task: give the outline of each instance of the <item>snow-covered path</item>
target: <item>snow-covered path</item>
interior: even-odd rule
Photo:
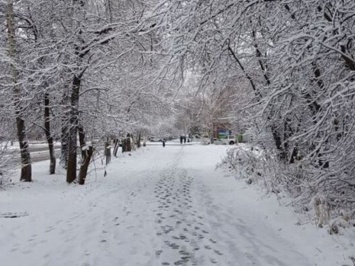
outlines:
[[[288,208],[282,211],[286,213],[279,214],[269,208],[270,202],[276,206],[275,201],[271,199],[260,200],[261,196],[254,190],[228,176],[221,170],[215,170],[215,166],[225,151],[226,146],[199,146],[195,145],[171,146],[164,147],[156,146],[147,147],[129,155],[125,154],[111,163],[107,169],[108,176],[104,177],[100,171],[96,178],[93,172],[85,186],[69,186],[65,184],[63,175],[49,176],[38,176],[32,184],[18,183],[0,194],[1,215],[12,213],[23,217],[13,218],[0,218],[0,266],[21,265],[78,265],[82,266],[105,265],[129,266],[140,265],[154,266],[159,265],[241,265],[288,265],[341,265],[346,260],[339,251],[342,247],[327,236],[324,231],[315,231],[312,225],[296,226],[297,219]],[[43,172],[45,163],[37,163],[38,168]],[[339,249],[332,256],[326,249]]]

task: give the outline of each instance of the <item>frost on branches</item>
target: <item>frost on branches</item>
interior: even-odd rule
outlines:
[[[200,86],[202,93],[219,91],[230,86],[235,87],[235,97],[229,98],[235,105],[226,116],[229,120],[230,124],[243,133],[248,133],[253,146],[258,148],[259,152],[234,149],[227,157],[231,166],[240,169],[240,174],[248,176],[249,182],[260,180],[273,192],[285,191],[306,209],[312,209],[317,225],[328,224],[333,217],[342,217],[341,210],[345,210],[350,214],[345,216],[352,220],[355,207],[355,130],[354,98],[355,90],[355,39],[355,4],[352,0],[332,2],[319,0],[306,1],[255,1],[249,2],[221,1],[194,1],[182,5],[165,1],[160,10],[166,17],[169,33],[173,40],[171,47],[172,52],[200,77]]]

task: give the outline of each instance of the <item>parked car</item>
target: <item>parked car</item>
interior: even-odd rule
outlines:
[[[226,138],[220,138],[220,142],[221,140],[224,144],[229,145],[234,145],[236,142],[235,136],[231,135],[228,136],[224,137]]]
[[[200,138],[202,144],[205,145],[207,145],[211,143],[211,141],[209,137],[210,136],[202,136],[201,140]]]
[[[157,137],[151,137],[150,136],[149,141],[154,142],[162,142],[163,140],[163,138]]]

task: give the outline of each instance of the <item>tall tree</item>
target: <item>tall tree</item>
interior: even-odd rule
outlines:
[[[309,198],[319,193],[326,193],[334,204],[336,199],[343,198],[344,205],[352,203],[349,199],[354,187],[354,169],[352,165],[355,155],[351,150],[355,139],[351,129],[354,124],[353,98],[355,61],[354,54],[354,2],[350,0],[335,2],[324,0],[298,1],[210,1],[177,2],[164,1],[156,8],[165,23],[169,38],[164,39],[166,47],[170,47],[171,61],[191,71],[195,71],[201,78],[200,86],[202,92],[211,87],[222,88],[231,81],[235,81],[235,87],[244,87],[248,83],[251,97],[246,119],[251,132],[255,132],[254,137],[255,141],[264,148],[266,153],[278,154],[279,169],[286,169],[293,173],[294,177],[281,180],[287,188],[296,186],[300,188],[292,190]],[[303,159],[299,162],[304,170],[304,176],[299,174],[289,163],[294,164],[296,160]],[[340,187],[342,195],[331,188]],[[275,177],[274,184],[281,182]]]
[[[19,73],[16,64],[17,60],[16,41],[16,30],[15,26],[14,5],[13,0],[8,0],[7,7],[6,17],[8,37],[8,51],[10,59],[12,60],[10,64],[11,64],[13,95],[12,94],[15,111],[15,114],[17,130],[17,134],[20,148],[21,158],[21,164],[22,164],[20,180],[28,182],[32,181],[32,174],[31,159],[29,150],[28,141],[26,137],[26,129],[25,122],[22,116],[23,114],[21,103],[22,98],[21,93],[21,86],[19,83]]]

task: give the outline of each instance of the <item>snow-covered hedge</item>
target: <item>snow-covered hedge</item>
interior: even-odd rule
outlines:
[[[301,161],[291,164],[286,164],[282,163],[278,160],[277,155],[274,151],[262,149],[262,147],[249,144],[240,144],[227,151],[227,155],[219,166],[226,166],[234,172],[236,178],[245,180],[249,184],[255,183],[264,187],[270,193],[274,193],[278,196],[285,195],[292,198],[297,210],[299,210],[310,213],[314,223],[321,227],[324,225],[329,225],[329,233],[338,233],[340,228],[355,226],[355,193],[351,190],[351,186],[344,186],[344,180],[339,176],[335,176],[331,178],[321,178],[327,176],[325,170],[321,170],[311,165]]]

